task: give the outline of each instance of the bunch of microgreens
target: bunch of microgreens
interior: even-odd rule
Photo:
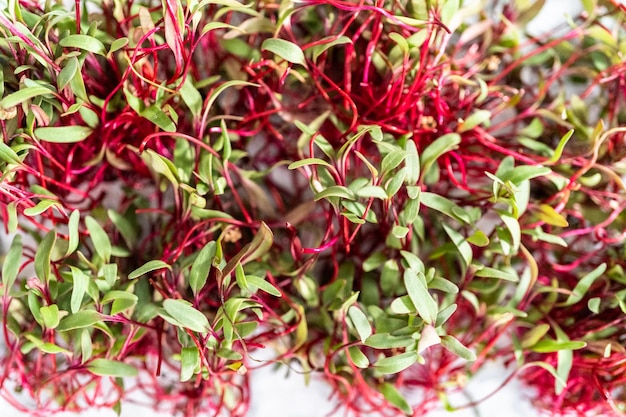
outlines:
[[[622,177],[626,172],[626,14],[616,0],[581,0],[581,13],[543,36],[531,36],[526,29],[545,1],[377,0],[238,1],[234,0],[82,0],[69,5],[53,1],[9,0],[0,14],[0,207],[6,233],[15,235],[3,258],[0,300],[4,350],[0,356],[0,394],[17,408],[39,415],[98,407],[119,408],[142,389],[156,406],[177,415],[246,415],[249,405],[248,376],[257,368],[273,364],[327,380],[338,406],[354,415],[421,415],[442,404],[488,361],[498,358],[511,366],[513,374],[535,388],[537,405],[555,414],[606,415],[622,412],[626,403],[626,194]],[[273,352],[273,360],[259,360],[261,350]],[[32,398],[32,407],[24,406],[23,395]]]

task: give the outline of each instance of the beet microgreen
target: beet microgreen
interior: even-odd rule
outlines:
[[[27,392],[39,411],[77,410],[94,407],[118,407],[134,389],[144,390],[159,408],[183,415],[246,415],[249,403],[248,374],[270,362],[324,376],[340,406],[357,415],[423,414],[431,409],[488,360],[499,358],[518,365],[514,374],[538,388],[537,404],[556,413],[609,413],[622,410],[624,279],[624,63],[623,7],[612,1],[583,1],[583,11],[548,34],[529,34],[527,26],[544,2],[484,2],[485,13],[459,0],[359,3],[320,1],[244,4],[233,0],[173,2],[84,2],[71,9],[55,4],[12,0],[0,14],[0,169],[0,203],[6,232],[18,232],[3,260],[1,305],[4,343],[0,386],[13,405],[24,410],[10,395],[11,388]],[[258,349],[272,349],[273,360],[257,360]]]

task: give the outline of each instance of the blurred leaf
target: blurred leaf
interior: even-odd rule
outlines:
[[[374,366],[379,373],[384,374],[396,374],[413,365],[417,362],[418,357],[416,351],[410,351],[397,355],[383,358],[377,361]]]
[[[479,109],[474,112],[469,117],[459,124],[457,131],[461,133],[468,131],[472,129],[481,124],[487,124],[491,117],[491,112],[487,110],[483,110]]]
[[[44,324],[46,328],[50,329],[54,329],[58,326],[60,322],[60,318],[59,309],[56,303],[48,306],[42,306],[40,309],[41,316]]]
[[[400,410],[407,415],[413,415],[413,410],[403,395],[390,383],[384,382],[380,389],[385,399],[391,404]]]
[[[355,306],[351,306],[348,310],[348,315],[358,334],[363,343],[372,333],[372,329],[368,319],[366,315],[359,308]]]
[[[200,354],[196,345],[191,347],[183,347],[181,350],[181,360],[180,381],[182,382],[189,381],[193,376],[199,369],[201,364]]]
[[[358,346],[350,346],[348,349],[348,353],[351,360],[356,367],[363,369],[368,368],[370,363],[366,355],[360,350]]]
[[[132,366],[119,361],[100,358],[92,360],[87,366],[87,369],[92,373],[100,376],[121,377],[134,377],[138,376],[138,370]]]
[[[586,274],[581,278],[579,280],[572,292],[568,297],[563,306],[570,306],[575,304],[582,300],[585,295],[591,286],[595,281],[598,278],[606,271],[607,267],[607,263],[603,263],[592,271]]]
[[[18,234],[14,237],[8,252],[5,257],[2,267],[2,283],[5,296],[9,294],[17,278],[22,257],[23,244],[22,243],[22,236]]]
[[[449,335],[441,336],[441,343],[445,348],[459,357],[468,361],[476,361],[476,355],[470,350],[461,343],[455,338]]]

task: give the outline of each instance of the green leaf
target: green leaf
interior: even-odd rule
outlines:
[[[385,382],[381,386],[380,390],[386,400],[391,404],[400,410],[407,415],[413,415],[413,410],[405,398],[396,388],[393,384]]]
[[[129,39],[125,37],[121,37],[114,40],[111,44],[110,51],[109,49],[109,54],[110,54],[119,50],[127,46],[129,42]]]
[[[600,277],[607,269],[607,263],[603,263],[592,271],[584,275],[578,282],[572,292],[568,297],[563,306],[570,306],[575,304],[582,300],[582,299],[596,279]]]
[[[468,131],[481,124],[486,124],[490,120],[491,116],[491,112],[487,110],[477,110],[461,123],[459,125],[457,131],[462,133]]]
[[[159,260],[152,260],[147,262],[142,266],[138,268],[133,271],[128,275],[128,279],[135,279],[150,272],[161,269],[166,268],[171,270],[171,266],[163,261]]]
[[[445,348],[459,357],[468,361],[475,361],[476,357],[475,353],[470,350],[466,347],[454,337],[449,335],[441,336],[441,343]]]
[[[86,226],[93,244],[95,250],[98,255],[102,258],[105,263],[108,263],[110,259],[112,247],[108,236],[102,227],[94,218],[90,216],[86,216],[85,221]]]
[[[81,34],[75,34],[71,35],[67,35],[60,38],[59,44],[64,47],[71,47],[80,49],[97,54],[102,55],[106,55],[106,50],[103,44],[97,39],[93,37],[87,35]]]
[[[20,104],[32,98],[44,95],[54,93],[49,89],[42,86],[35,86],[23,88],[19,90],[4,97],[0,102],[0,109],[4,109],[7,110]]]
[[[93,131],[90,127],[84,126],[76,126],[46,127],[39,127],[34,130],[34,135],[40,140],[55,143],[74,143],[82,141],[91,135]]]
[[[133,307],[138,303],[139,297],[132,293],[125,291],[114,290],[106,293],[102,300],[102,303],[105,304],[112,302],[110,314],[112,316],[129,309]]]
[[[100,358],[92,360],[87,366],[87,369],[92,373],[100,376],[121,377],[134,377],[138,376],[138,370],[132,366],[119,361]]]
[[[490,241],[486,234],[480,230],[476,230],[472,235],[467,238],[467,241],[472,244],[479,247],[485,247],[489,245]]]
[[[0,159],[8,163],[13,163],[21,166],[22,162],[17,153],[10,147],[3,142],[0,141]]]
[[[366,355],[360,350],[358,346],[350,346],[348,349],[348,353],[352,362],[359,368],[364,369],[369,367],[370,362]]]
[[[351,306],[348,310],[348,315],[358,334],[362,342],[365,342],[366,339],[372,335],[372,329],[366,315],[359,308],[355,306]]]
[[[446,153],[455,149],[461,142],[461,136],[457,133],[451,133],[441,136],[425,148],[420,156],[421,171],[426,174],[437,159]]]
[[[262,278],[257,276],[251,275],[247,275],[246,278],[249,287],[257,288],[269,294],[277,297],[281,297],[282,293],[273,285]]]
[[[421,170],[420,161],[416,146],[413,140],[409,139],[406,143],[406,156],[405,165],[407,172],[405,180],[410,185],[416,184],[419,179]]]
[[[538,211],[535,213],[538,218],[546,224],[558,227],[567,227],[569,224],[566,218],[561,214],[556,211],[552,206],[545,204],[540,204],[538,207]]]
[[[438,305],[437,304],[429,292],[426,283],[426,278],[422,272],[417,272],[410,268],[409,268],[404,271],[404,284],[410,299],[419,314],[424,320],[425,322],[430,324],[434,323],[437,317],[438,309]]]
[[[398,166],[404,161],[407,156],[407,151],[400,149],[396,149],[386,154],[381,163],[381,175],[386,175]]]
[[[381,359],[377,361],[374,365],[378,372],[382,374],[396,374],[415,364],[418,358],[417,354],[414,350],[410,352],[406,352],[395,356],[387,357]]]
[[[305,158],[291,163],[287,168],[291,170],[299,168],[303,166],[314,165],[320,165],[329,167],[333,166],[329,163],[321,159],[317,158]]]
[[[457,249],[460,254],[465,266],[466,267],[470,265],[473,257],[473,251],[470,244],[466,241],[463,235],[446,224],[444,222],[442,225],[446,233],[449,237]]]
[[[48,306],[42,306],[40,309],[41,316],[44,324],[46,328],[51,329],[55,329],[59,325],[60,321],[59,309],[56,303]]]
[[[574,132],[574,129],[571,129],[561,138],[558,145],[549,161],[551,163],[556,163],[561,157],[564,149],[567,144],[572,136]]]
[[[313,61],[316,62],[320,55],[329,49],[335,46],[339,45],[348,44],[352,44],[352,40],[346,36],[341,36],[337,37],[333,36],[331,37],[327,37],[320,40],[317,45],[316,45],[309,49],[312,51],[313,57]]]
[[[502,221],[506,225],[512,239],[512,249],[513,253],[517,253],[519,249],[521,242],[521,231],[520,226],[518,220],[506,213],[499,213]]]
[[[203,103],[203,99],[201,95],[193,84],[193,81],[190,75],[188,74],[180,88],[180,96],[195,118],[199,116],[202,110]]]
[[[76,314],[80,309],[82,302],[84,296],[88,288],[90,281],[90,277],[86,273],[79,269],[71,265],[70,267],[72,274],[72,292],[71,296],[70,307],[72,314]]]
[[[377,349],[383,349],[406,348],[415,344],[415,340],[409,336],[393,336],[387,333],[376,333],[367,338],[364,344],[367,346]]]
[[[69,217],[68,224],[68,234],[69,238],[68,245],[65,256],[69,256],[71,254],[75,252],[79,245],[79,233],[80,211],[76,209],[74,209]]]
[[[50,230],[40,243],[34,258],[34,264],[36,276],[40,278],[44,282],[48,283],[50,276],[50,265],[52,252],[56,239],[56,234],[54,230]]]
[[[489,267],[481,265],[474,265],[477,269],[475,273],[475,276],[488,278],[492,278],[499,279],[512,282],[518,282],[520,278],[510,272]]]
[[[315,195],[314,200],[317,201],[324,198],[335,197],[344,198],[350,200],[355,200],[356,197],[352,190],[344,186],[334,185],[336,186],[331,186],[323,190]]]
[[[546,334],[550,329],[550,325],[546,323],[541,323],[525,333],[521,341],[521,346],[523,349],[527,349],[531,348],[537,344]]]
[[[198,294],[204,286],[208,277],[217,248],[215,240],[206,244],[198,254],[192,265],[189,276],[189,284],[195,296]]]
[[[357,190],[356,193],[357,196],[363,198],[376,198],[386,200],[388,197],[387,193],[382,187],[378,186],[367,185]]]
[[[538,165],[522,165],[505,172],[498,177],[504,182],[509,181],[518,186],[524,181],[543,176],[550,174],[553,171],[549,168]]]
[[[184,300],[176,299],[167,299],[163,301],[163,307],[168,314],[183,326],[195,332],[204,333],[208,332],[210,326],[207,317]]]
[[[92,310],[83,310],[68,316],[61,320],[61,322],[57,328],[58,331],[68,331],[77,329],[82,328],[90,327],[97,323],[102,322],[102,318],[100,314],[96,311]]]
[[[261,49],[271,52],[283,59],[289,62],[306,66],[305,58],[301,48],[297,45],[287,40],[271,38],[266,40],[261,44]]]
[[[22,239],[22,235],[17,234],[13,239],[9,250],[4,259],[4,262],[2,266],[2,281],[4,294],[8,295],[16,280],[19,271],[23,248]]]
[[[420,192],[420,203],[427,207],[440,212],[458,221],[465,223],[470,224],[471,220],[468,214],[460,207],[447,198],[437,194],[429,192]]]
[[[460,0],[444,0],[440,10],[440,18],[442,22],[446,25],[450,25],[452,18],[458,13],[460,5]]]
[[[152,105],[139,112],[140,116],[144,117],[166,132],[176,132],[176,126],[169,115],[156,105]]]
[[[59,204],[55,200],[43,199],[33,207],[28,208],[23,211],[25,215],[30,217],[39,215],[43,213],[51,207]]]
[[[541,353],[546,353],[557,352],[563,350],[575,350],[583,348],[587,345],[586,342],[580,341],[560,341],[548,338],[542,339],[531,347],[531,350]]]
[[[193,346],[191,347],[183,347],[181,351],[181,360],[180,381],[182,382],[189,381],[193,376],[199,369],[201,364],[200,355],[197,347]]]
[[[73,58],[68,59],[63,68],[60,72],[57,78],[57,86],[59,91],[64,89],[70,82],[80,69],[80,63],[76,57],[71,57]]]

